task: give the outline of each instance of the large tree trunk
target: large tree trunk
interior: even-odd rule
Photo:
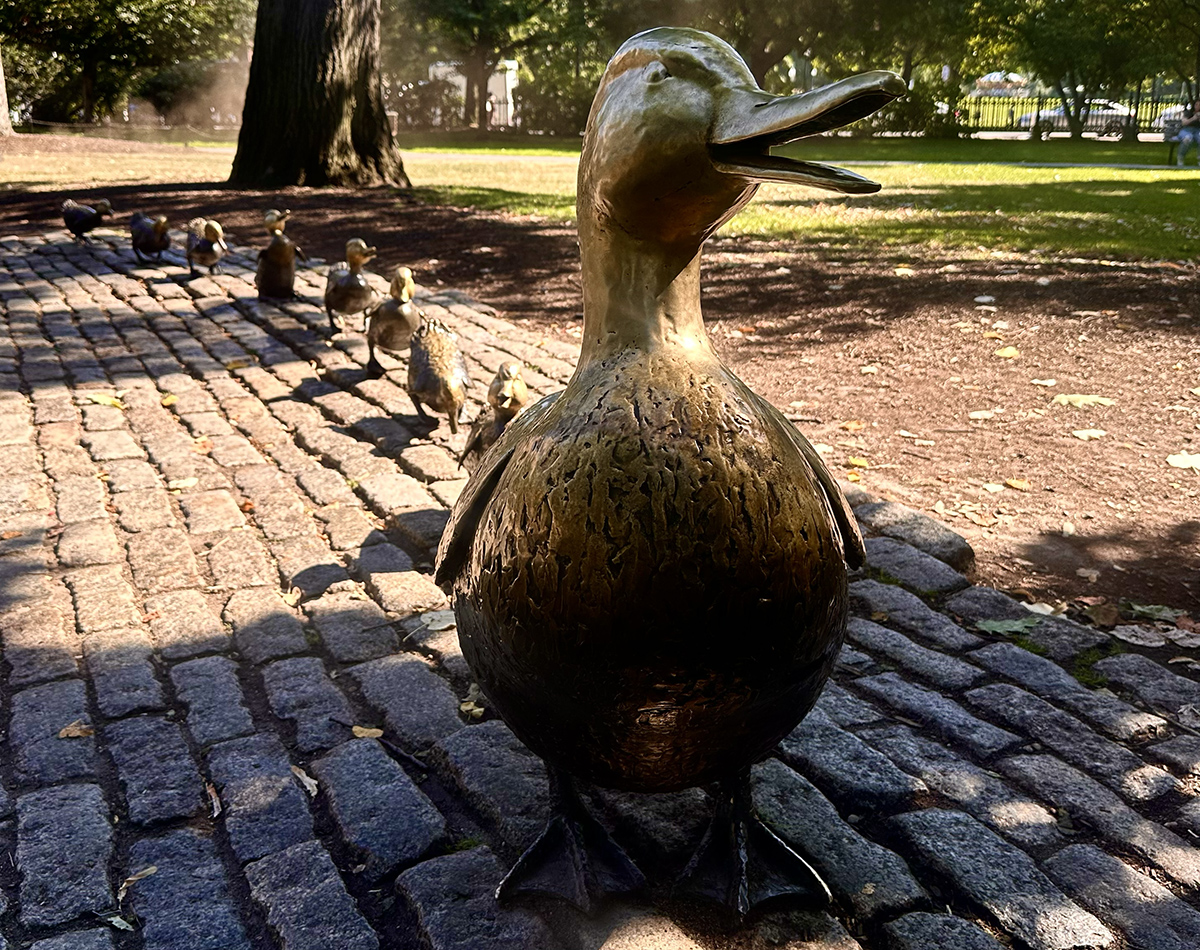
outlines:
[[[14,131],[12,126],[3,67],[2,57],[0,57],[0,136],[13,135]]]
[[[385,182],[409,185],[383,106],[379,61],[380,33],[380,0],[260,0],[242,126],[229,182],[248,186],[319,185],[367,185]]]

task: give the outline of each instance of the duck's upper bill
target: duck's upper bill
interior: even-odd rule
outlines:
[[[900,77],[884,70],[862,73],[810,92],[789,96],[775,96],[754,86],[727,86],[717,100],[713,125],[709,137],[709,152],[716,171],[757,181],[774,181],[803,184],[846,193],[874,193],[881,185],[848,170],[771,154],[770,148],[851,123],[872,113],[908,91]]]

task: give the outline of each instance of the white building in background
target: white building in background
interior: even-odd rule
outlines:
[[[514,115],[514,92],[518,85],[518,62],[514,60],[501,60],[489,79],[487,85],[487,101],[490,114],[489,127],[502,127],[520,125],[519,119]],[[435,63],[429,67],[429,79],[449,82],[455,85],[465,100],[467,81],[460,71],[459,63]]]

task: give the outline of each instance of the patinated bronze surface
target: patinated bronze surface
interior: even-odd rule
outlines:
[[[809,711],[833,667],[846,624],[846,565],[863,561],[862,540],[840,490],[814,449],[783,416],[724,367],[705,336],[699,299],[700,247],[707,237],[751,198],[762,180],[797,182],[849,193],[877,191],[878,185],[844,170],[770,156],[769,147],[866,116],[905,90],[897,76],[871,72],[806,95],[775,97],[761,90],[731,46],[706,33],[660,28],[631,38],[610,61],[591,111],[579,166],[578,215],[584,290],[584,334],[579,366],[566,389],[523,412],[485,456],[454,509],[439,552],[437,581],[453,591],[463,654],[491,702],[517,735],[552,766],[611,788],[663,792],[741,775]],[[703,888],[736,894],[737,910],[745,911],[745,853],[739,880]]]
[[[168,231],[169,227],[167,216],[163,215],[153,218],[141,212],[137,212],[132,215],[130,223],[131,245],[139,262],[153,255],[157,261],[161,259],[162,252],[169,248],[171,241]]]
[[[460,414],[465,401],[465,392],[471,383],[465,360],[457,345],[455,334],[439,320],[425,320],[411,338],[407,377],[407,390],[419,414],[425,416],[424,406],[447,415],[451,432],[457,434]]]
[[[404,266],[397,266],[390,285],[388,297],[383,300],[367,315],[367,335],[369,358],[367,369],[372,376],[383,376],[384,370],[375,355],[376,347],[391,351],[398,351],[408,348],[413,335],[418,328],[424,315],[413,300],[416,287],[411,269]]]
[[[65,225],[77,241],[84,241],[87,233],[100,225],[106,216],[112,216],[114,212],[108,199],[101,199],[97,201],[95,207],[84,205],[68,198],[62,204],[62,212]]]
[[[481,457],[500,437],[510,421],[522,411],[528,402],[529,392],[522,373],[522,363],[515,361],[505,361],[499,368],[489,388],[488,395],[489,410],[484,410],[475,421],[458,462],[469,471],[474,471]]]
[[[368,246],[362,239],[355,238],[346,242],[346,260],[331,265],[328,273],[324,301],[330,324],[330,332],[335,333],[342,329],[343,324],[339,315],[356,313],[368,310],[375,304],[378,296],[364,274],[364,266],[375,256],[376,248]]]
[[[192,277],[198,276],[197,264],[208,267],[210,274],[217,272],[220,260],[228,250],[223,234],[222,226],[216,221],[199,217],[189,221],[186,245],[186,255]]]
[[[264,226],[270,236],[270,243],[258,253],[255,282],[260,298],[289,298],[294,296],[294,284],[296,269],[296,258],[307,261],[304,251],[283,233],[291,210],[278,211],[270,208],[264,215]]]

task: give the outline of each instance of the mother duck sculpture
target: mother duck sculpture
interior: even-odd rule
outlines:
[[[581,357],[566,389],[525,410],[484,457],[456,505],[439,549],[436,580],[452,594],[464,658],[492,704],[518,737],[547,763],[554,803],[552,822],[499,885],[498,898],[549,893],[588,911],[605,895],[637,889],[645,882],[637,868],[580,801],[573,780],[637,792],[666,792],[719,781],[716,815],[679,883],[684,892],[718,900],[740,915],[767,900],[790,893],[826,900],[829,891],[813,870],[757,818],[749,801],[749,770],[806,716],[831,672],[843,639],[847,613],[847,567],[862,564],[862,541],[843,495],[813,447],[783,416],[724,367],[705,335],[700,308],[700,249],[705,239],[749,201],[763,180],[803,184],[845,193],[874,193],[880,186],[849,171],[772,155],[769,148],[863,118],[906,91],[891,72],[865,73],[805,94],[781,97],[762,91],[735,50],[715,35],[661,27],[630,38],[610,60],[591,109],[580,162],[577,211],[583,277],[584,323]]]

